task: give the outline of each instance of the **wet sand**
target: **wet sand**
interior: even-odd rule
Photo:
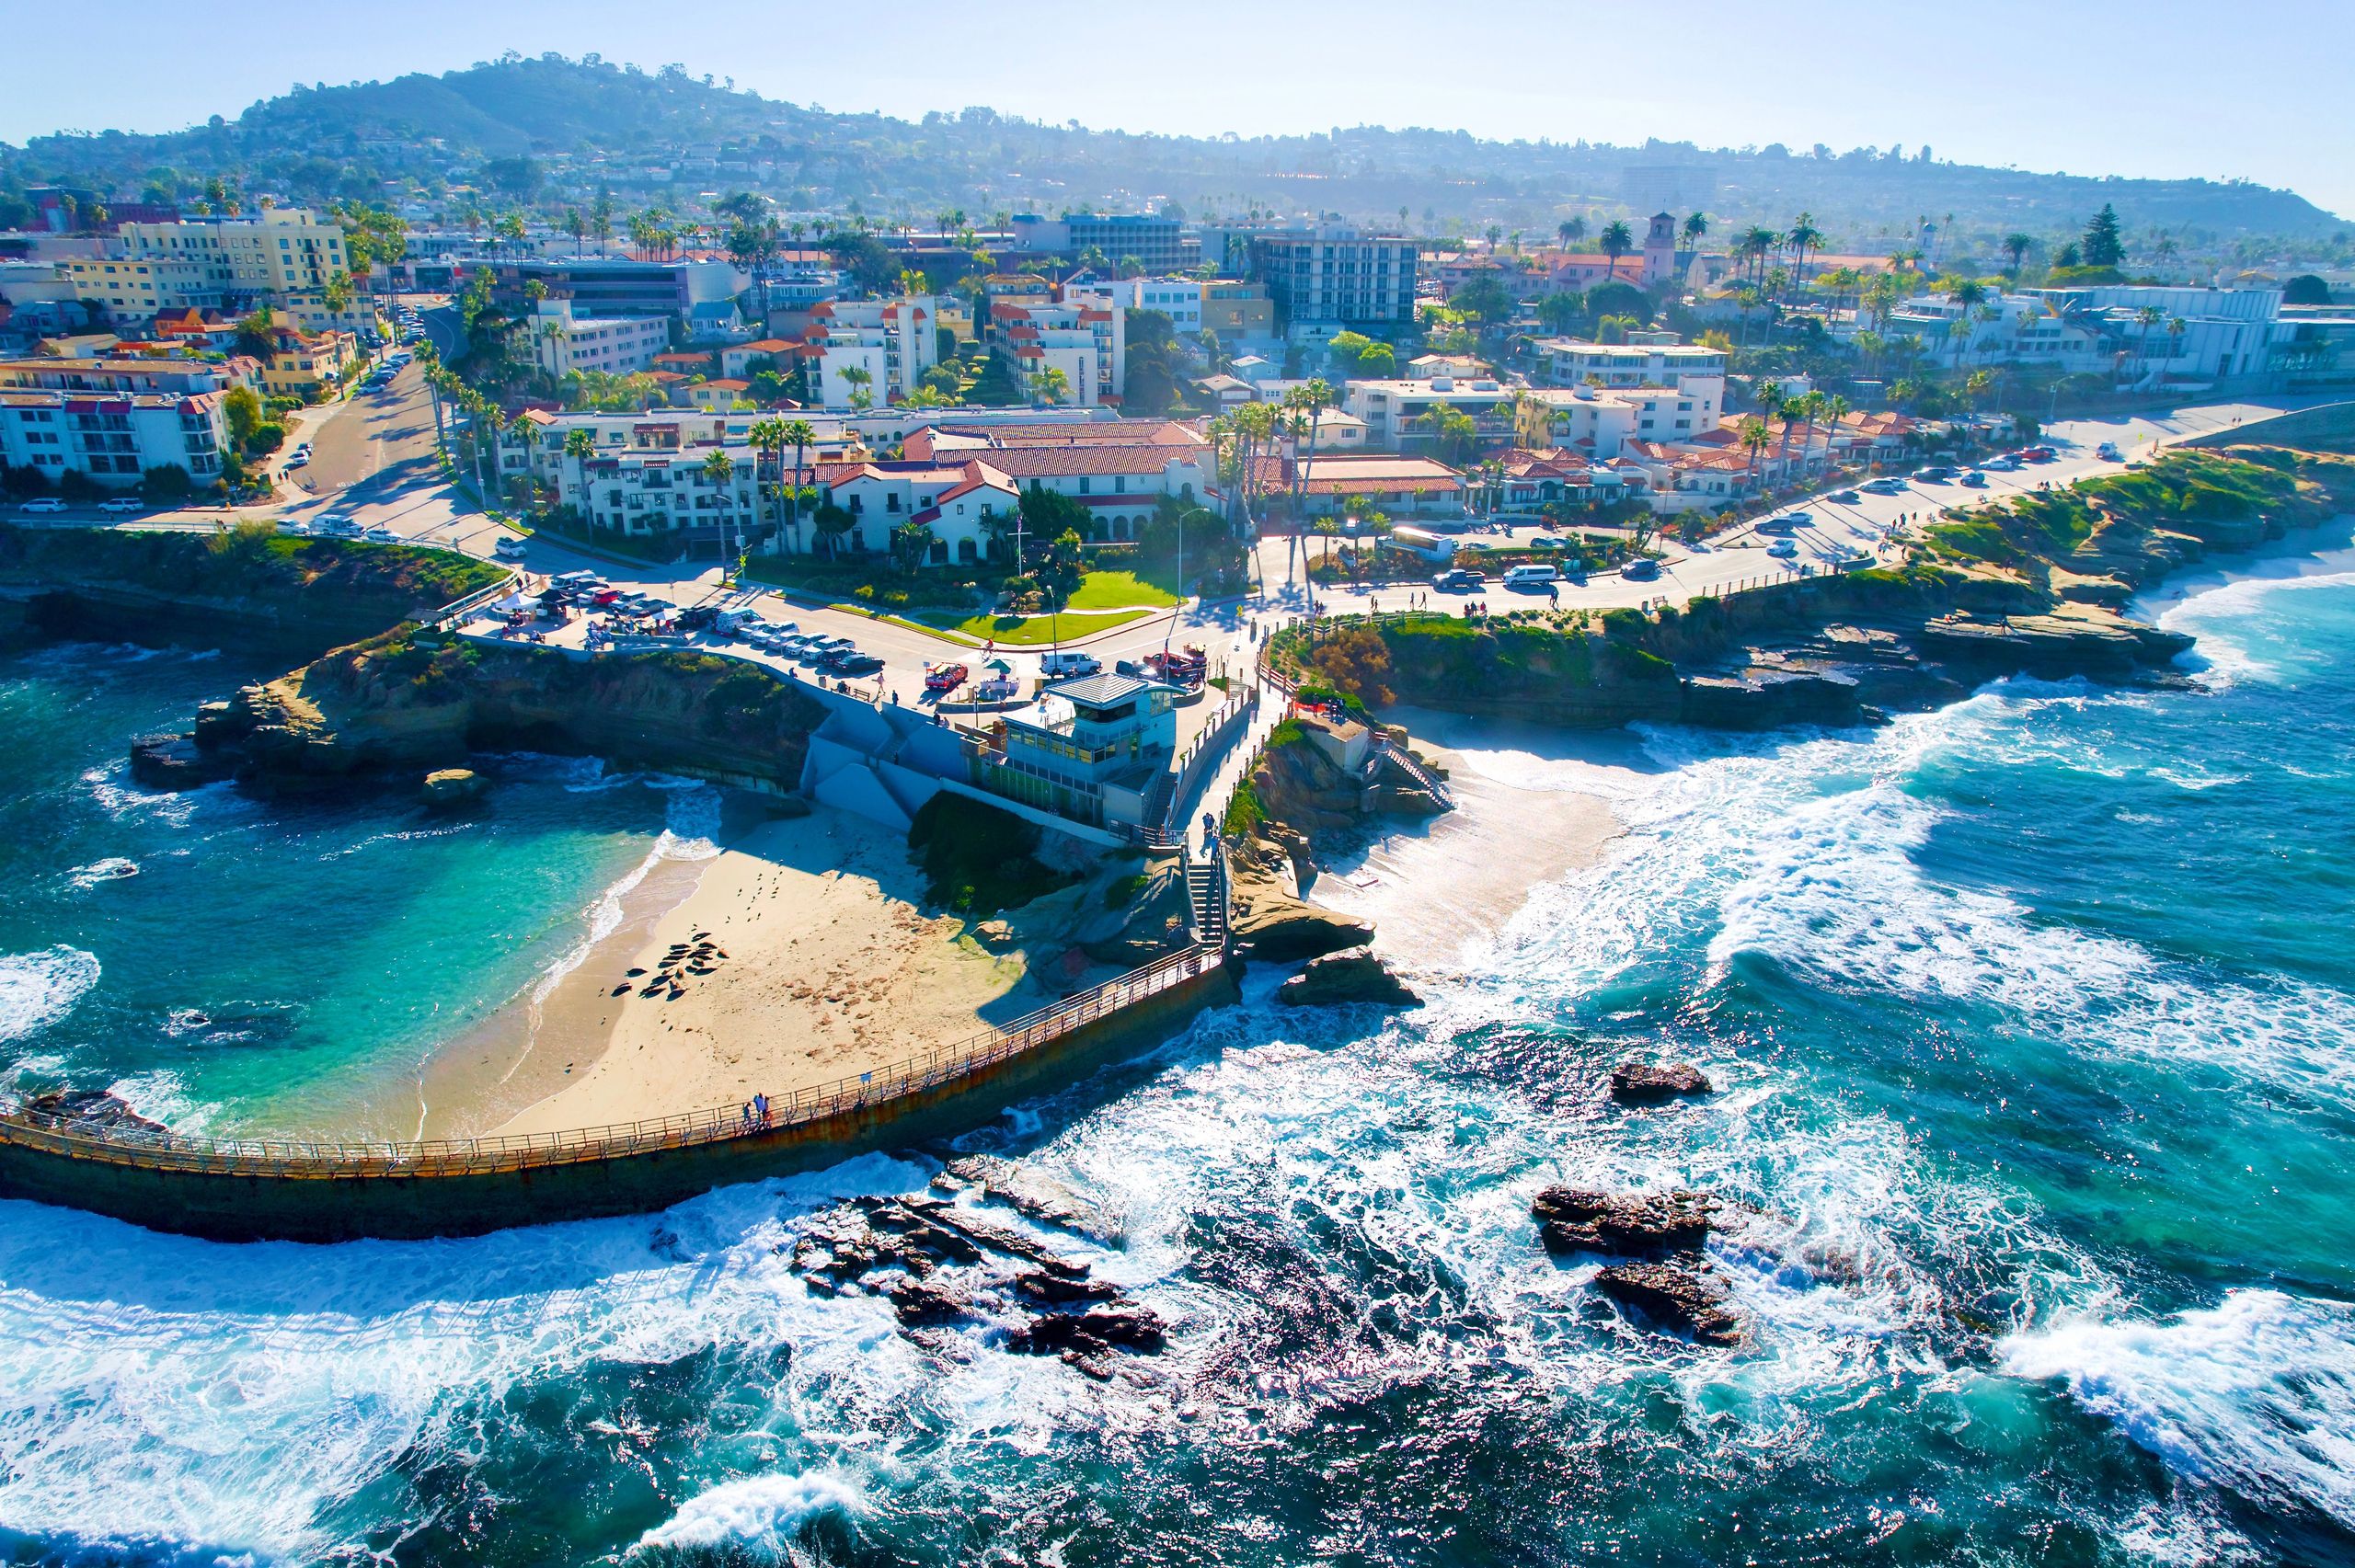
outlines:
[[[1631,753],[1627,738],[1522,729],[1434,712],[1401,708],[1384,716],[1407,726],[1417,748],[1448,766],[1456,810],[1380,834],[1361,850],[1320,856],[1325,867],[1305,895],[1315,904],[1374,921],[1376,951],[1416,969],[1462,970],[1471,946],[1499,931],[1538,888],[1603,859],[1622,827],[1611,805],[1612,781]],[[1547,788],[1522,783],[1537,771],[1521,763],[1591,759],[1591,787],[1562,787],[1556,769],[1546,768]]]

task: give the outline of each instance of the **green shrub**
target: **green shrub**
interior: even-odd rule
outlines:
[[[918,810],[908,841],[927,880],[927,898],[935,904],[964,914],[982,915],[1026,903],[1066,885],[1071,879],[1053,871],[1036,859],[1040,829],[1015,814],[961,795],[942,790]]]

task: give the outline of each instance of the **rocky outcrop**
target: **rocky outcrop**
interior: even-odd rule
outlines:
[[[1682,1190],[1652,1195],[1617,1195],[1557,1186],[1545,1189],[1533,1200],[1532,1212],[1540,1224],[1540,1239],[1550,1253],[1592,1252],[1615,1256],[1648,1256],[1698,1249],[1706,1240],[1717,1207],[1704,1195]]]
[[[1094,1278],[1086,1264],[1061,1257],[1036,1240],[948,1202],[919,1197],[861,1198],[810,1221],[794,1245],[793,1264],[813,1290],[829,1295],[874,1294],[888,1301],[904,1332],[1012,1320],[1003,1343],[1013,1353],[1057,1356],[1093,1378],[1110,1377],[1116,1352],[1155,1356],[1167,1345],[1167,1326],[1151,1309],[1130,1299],[1113,1283]],[[1026,1185],[1006,1161],[959,1162],[967,1173],[948,1178],[952,1187],[979,1186],[993,1196],[1005,1196]],[[1072,1211],[1081,1207],[1074,1200],[1044,1207]]]
[[[135,737],[129,751],[129,770],[133,781],[147,788],[160,790],[188,790],[231,776],[231,761],[201,747],[192,735],[170,733]]]
[[[472,750],[529,750],[599,757],[618,766],[656,768],[781,795],[798,786],[809,737],[823,715],[815,701],[788,682],[748,662],[679,652],[607,657],[582,662],[545,647],[492,647],[405,629],[330,653],[281,679],[201,709],[193,734],[196,745],[243,783],[270,793],[305,793],[417,770],[463,769]]]
[[[1315,1006],[1365,1003],[1389,1007],[1419,1006],[1421,999],[1389,971],[1385,964],[1369,947],[1360,946],[1312,959],[1300,973],[1288,978],[1277,990],[1277,1002],[1289,1006]]]
[[[1690,1063],[1655,1064],[1630,1060],[1614,1068],[1610,1082],[1612,1097],[1624,1104],[1642,1105],[1658,1104],[1683,1096],[1713,1093],[1714,1087],[1708,1079]]]
[[[29,1121],[62,1131],[77,1131],[120,1138],[126,1135],[162,1135],[167,1130],[163,1125],[137,1114],[127,1102],[109,1091],[85,1090],[45,1093],[33,1096],[24,1103],[23,1113]]]
[[[1600,1271],[1594,1281],[1597,1290],[1613,1301],[1658,1325],[1690,1334],[1697,1344],[1730,1347],[1742,1340],[1741,1322],[1724,1307],[1725,1288],[1706,1267],[1686,1267],[1671,1264],[1644,1262],[1614,1265]]]
[[[451,808],[475,801],[483,795],[487,786],[481,776],[470,769],[452,768],[432,771],[426,775],[421,787],[422,799],[427,806],[439,808]]]
[[[1984,670],[2022,671],[2058,677],[2080,673],[2115,680],[2130,677],[2140,669],[2165,664],[2192,645],[2193,638],[2120,617],[2073,608],[2064,612],[2009,616],[1990,620],[1960,613],[1926,622],[1917,635],[1924,652]]]

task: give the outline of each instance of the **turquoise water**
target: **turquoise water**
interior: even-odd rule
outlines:
[[[259,804],[225,784],[178,795],[132,785],[122,756],[130,735],[186,724],[197,703],[266,674],[210,654],[69,644],[0,662],[0,1072],[10,1088],[110,1087],[139,1108],[189,1129],[293,1131],[364,1127],[406,1137],[418,1128],[419,1068],[435,1047],[536,983],[616,912],[606,894],[654,853],[691,853],[718,806],[713,791],[604,776],[592,764],[534,756],[492,759],[493,795],[486,810],[441,818],[398,794],[320,804]]]
[[[1022,1109],[970,1142],[1017,1156],[1096,1205],[1117,1241],[1057,1240],[1172,1321],[1172,1348],[1106,1384],[1002,1349],[987,1327],[909,1341],[879,1301],[812,1298],[787,1266],[795,1228],[833,1196],[923,1185],[940,1150],[715,1194],[663,1215],[429,1244],[219,1247],[28,1206],[0,1206],[0,1531],[17,1560],[157,1562],[1508,1564],[2338,1562],[2355,1556],[2355,1268],[2344,1225],[2355,1152],[2355,557],[2192,594],[2165,614],[2200,637],[2210,692],[2143,694],[2018,681],[1871,733],[1767,738],[1647,733],[1613,769],[1501,741],[1471,763],[1526,785],[1609,788],[1629,831],[1606,864],[1542,888],[1414,1015],[1300,1014],[1268,1006],[1269,977],[1156,1055]],[[1596,1185],[1706,1185],[1760,1210],[1715,1253],[1752,1339],[1738,1352],[1699,1352],[1633,1331],[1535,1244],[1529,1195],[1565,1178]],[[1653,1049],[1698,1060],[1723,1093],[1666,1114],[1616,1113],[1595,1092],[1611,1062]],[[42,1027],[42,1050],[78,1050],[119,972],[96,916],[14,940],[99,953],[101,980]],[[544,906],[560,927],[626,850]]]

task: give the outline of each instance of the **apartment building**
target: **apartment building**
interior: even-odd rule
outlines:
[[[1341,406],[1365,424],[1367,445],[1387,451],[1401,451],[1429,443],[1436,434],[1418,424],[1428,412],[1442,405],[1473,418],[1484,441],[1503,442],[1514,439],[1520,390],[1489,377],[1463,381],[1444,376],[1422,380],[1400,379],[1354,381],[1348,384]]]
[[[72,359],[39,357],[0,361],[0,387],[87,393],[140,394],[185,396],[226,390],[236,383],[234,368],[222,361],[156,357],[115,357]]]
[[[358,345],[351,333],[337,331],[308,333],[280,326],[271,334],[271,348],[262,365],[262,380],[265,395],[292,397],[314,402],[339,384],[343,372],[358,357]]]
[[[117,230],[118,260],[154,265],[193,262],[203,291],[213,297],[172,302],[237,309],[281,295],[322,291],[337,274],[349,274],[344,235],[339,224],[304,209],[266,209],[246,217],[209,217],[168,223],[127,223]]]
[[[1258,278],[1268,289],[1276,316],[1293,326],[1334,326],[1363,330],[1409,326],[1414,321],[1419,260],[1417,243],[1402,237],[1368,235],[1350,226],[1329,225],[1314,230],[1259,234],[1251,239],[1252,254]]]
[[[1132,259],[1148,272],[1174,272],[1195,265],[1200,254],[1199,245],[1190,240],[1178,219],[1151,214],[1070,213],[1056,221],[1031,214],[1015,216],[1011,223],[1012,250],[1075,258],[1093,248],[1114,264]]]
[[[1119,303],[1096,303],[1090,295],[1073,298],[1069,290],[1063,303],[1000,303],[993,306],[1017,385],[1033,403],[1063,403],[1089,408],[1116,401],[1124,389],[1126,308]],[[1048,372],[1061,371],[1064,388],[1058,394],[1051,391]]]
[[[569,258],[548,259],[510,258],[453,263],[454,269],[470,275],[478,267],[491,271],[491,300],[502,308],[521,312],[532,303],[527,286],[537,281],[546,292],[545,298],[571,301],[584,316],[602,318],[623,316],[675,316],[685,322],[735,317],[734,299],[751,285],[749,275],[726,260],[640,261],[628,258]]]
[[[1097,309],[1151,310],[1168,316],[1178,335],[1191,336],[1202,329],[1204,294],[1210,284],[1191,280],[1160,278],[1116,280],[1069,284],[1062,291],[1063,303],[1087,305]]]
[[[1201,326],[1224,340],[1266,338],[1274,334],[1274,304],[1264,283],[1230,280],[1213,280],[1201,283]]]
[[[910,523],[925,527],[932,532],[924,565],[975,565],[989,555],[994,524],[1018,510],[1019,492],[1013,481],[985,458],[970,458],[960,462],[917,460],[849,464],[826,471],[821,482],[828,501],[851,518],[851,528],[828,546],[859,552],[888,550],[892,532]],[[787,552],[817,548],[816,530],[810,529],[806,539],[779,541],[780,548]]]
[[[1595,386],[1616,389],[1658,386],[1706,397],[1714,409],[1721,407],[1729,357],[1721,349],[1677,344],[1603,344],[1583,339],[1557,338],[1535,342],[1532,349],[1548,379],[1559,386]]]
[[[212,269],[193,257],[155,257],[145,258],[68,258],[57,264],[77,300],[97,300],[115,320],[146,319],[171,310],[220,308],[232,292],[212,279]]]
[[[546,299],[538,302],[529,327],[536,363],[551,376],[559,377],[577,372],[626,375],[648,369],[669,344],[669,319],[658,316],[596,316],[580,310],[572,300]]]
[[[134,486],[146,470],[173,466],[183,468],[200,486],[219,482],[227,438],[218,391],[185,395],[152,393],[75,393],[11,387],[0,391],[0,458],[11,466],[29,468],[54,483],[69,473],[79,473],[97,482],[120,486]]]
[[[857,302],[826,301],[816,305],[799,353],[817,374],[819,402],[830,408],[878,407],[902,400],[921,384],[924,373],[937,363],[936,303],[930,295],[885,301]]]

